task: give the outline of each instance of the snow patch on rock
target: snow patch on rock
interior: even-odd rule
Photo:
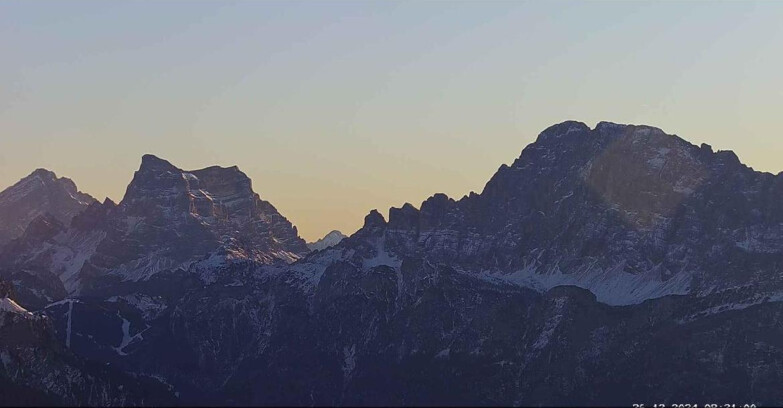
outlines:
[[[32,315],[32,314],[24,308],[18,305],[15,301],[11,299],[6,297],[7,298],[0,298],[0,311],[4,312],[8,312]]]
[[[501,281],[544,292],[558,286],[575,286],[588,290],[594,294],[599,302],[614,306],[638,304],[650,299],[658,298],[670,295],[684,295],[690,293],[692,275],[685,273],[677,274],[667,280],[662,279],[659,271],[654,269],[638,274],[632,274],[624,271],[624,264],[620,263],[614,267],[605,269],[594,267],[587,268],[570,273],[565,273],[557,266],[545,271],[541,271],[533,265],[508,274],[483,272],[481,276],[495,282]]]

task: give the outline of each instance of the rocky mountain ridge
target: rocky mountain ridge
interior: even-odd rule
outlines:
[[[576,285],[590,290],[608,304],[629,304],[671,294],[710,293],[745,285],[758,285],[758,290],[780,291],[781,277],[778,273],[783,235],[783,177],[749,170],[730,152],[713,152],[707,144],[699,147],[649,126],[625,126],[601,121],[594,130],[579,122],[565,122],[546,129],[510,166],[502,165],[480,194],[472,194],[456,201],[438,193],[422,203],[420,210],[409,204],[390,210],[388,223],[378,218],[389,247],[405,257],[423,255],[433,262],[446,263],[475,274],[545,290],[560,285]]]
[[[184,171],[153,155],[145,155],[122,200],[118,205],[108,199],[102,203],[94,202],[66,224],[45,213],[32,221],[24,235],[8,244],[0,255],[0,269],[17,285],[21,301],[36,309],[70,295],[103,296],[125,291],[115,286],[132,286],[162,271],[187,269],[198,263],[214,266],[228,262],[248,260],[259,263],[292,262],[308,252],[305,241],[299,237],[295,227],[268,202],[263,200],[253,191],[250,179],[236,167],[225,168],[213,167],[192,171]]]
[[[184,405],[626,405],[642,401],[713,403],[717,401],[778,405],[783,399],[783,296],[781,291],[783,178],[747,169],[733,154],[695,145],[651,127],[599,123],[595,128],[569,121],[548,128],[510,165],[503,165],[482,190],[457,200],[438,193],[417,207],[409,204],[390,209],[388,221],[376,210],[369,212],[361,229],[332,247],[310,253],[289,264],[243,255],[228,263],[218,251],[178,268],[163,268],[139,281],[67,294],[67,299],[44,306],[59,342],[81,358],[128,373],[163,379]],[[175,171],[165,162],[147,157],[149,169],[136,177],[122,203],[93,204],[70,223],[69,234],[100,230],[106,225],[127,225],[130,217],[143,217],[142,230],[158,224],[180,232],[192,225],[229,225],[222,217],[233,208],[249,208],[243,200],[224,209],[211,203],[229,201],[240,182],[225,190],[212,188],[206,173]],[[19,241],[15,254],[35,254],[63,232],[63,224],[41,217]],[[112,239],[89,262],[98,266],[116,251],[145,246],[145,242]],[[168,235],[152,227],[160,235],[135,235],[157,245],[175,246],[188,235]],[[42,291],[44,273],[26,287]],[[17,264],[30,271],[35,256]]]
[[[0,192],[0,246],[21,235],[32,220],[37,217],[48,213],[61,222],[67,224],[77,214],[96,200],[87,194],[80,192],[72,180],[64,177],[59,179],[53,172],[43,169],[37,169],[29,175],[10,187]]]

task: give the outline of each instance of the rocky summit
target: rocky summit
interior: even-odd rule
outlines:
[[[145,155],[121,202],[117,204],[107,199],[102,203],[94,202],[66,224],[46,213],[35,218],[22,236],[10,242],[0,254],[0,271],[17,286],[20,302],[34,309],[74,295],[100,297],[135,290],[160,272],[166,275],[187,270],[208,274],[226,263],[247,261],[259,263],[292,262],[308,252],[307,244],[298,235],[296,228],[271,205],[252,190],[251,180],[236,167],[224,168],[216,166],[194,171],[184,171],[153,155]]]
[[[69,223],[74,216],[96,200],[87,194],[80,192],[72,180],[65,178],[58,178],[53,172],[43,169],[38,169],[12,186],[0,192],[0,246],[20,236],[31,222],[37,217],[45,214],[49,214],[62,223]]]
[[[594,128],[572,120],[547,128],[511,165],[502,165],[481,191],[456,200],[437,193],[417,206],[407,204],[389,210],[388,218],[373,209],[358,232],[336,244],[310,253],[290,223],[254,194],[246,177],[234,167],[183,171],[162,160],[146,155],[121,203],[93,203],[67,225],[52,217],[40,217],[3,251],[2,265],[14,281],[18,305],[49,320],[55,343],[73,357],[136,378],[156,378],[184,405],[422,405],[627,406],[643,402],[708,404],[728,401],[777,406],[783,399],[783,273],[783,176],[757,172],[742,164],[734,153],[696,145],[652,127],[601,122]],[[4,374],[3,381],[20,388],[34,380]]]
[[[774,297],[783,287],[779,270],[783,240],[783,177],[754,171],[743,165],[731,151],[713,152],[709,145],[696,146],[653,127],[619,125],[602,121],[593,130],[580,122],[565,122],[546,129],[510,166],[502,165],[480,194],[473,194],[456,201],[438,193],[424,202],[418,210],[410,204],[390,210],[388,223],[381,231],[387,247],[401,256],[426,257],[430,262],[443,263],[475,275],[544,290],[557,286],[572,285],[588,289],[602,302],[613,305],[637,304],[646,300],[673,294],[707,294],[749,285]]]

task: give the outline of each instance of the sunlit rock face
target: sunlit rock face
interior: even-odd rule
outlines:
[[[194,171],[183,171],[163,160],[150,155],[144,155],[140,169],[136,172],[118,209],[127,223],[126,235],[144,235],[139,241],[152,251],[168,244],[177,246],[171,253],[173,260],[178,261],[205,254],[220,248],[233,255],[267,263],[279,260],[290,262],[308,252],[305,242],[298,236],[296,228],[268,202],[262,200],[252,189],[251,180],[236,167],[224,168],[216,166]]]
[[[79,191],[73,181],[67,178],[58,178],[53,172],[43,169],[38,169],[12,186],[0,192],[0,246],[15,238],[21,236],[31,221],[37,217],[48,213],[61,223],[68,224],[73,217],[96,200],[92,197]]]
[[[214,167],[193,171],[184,171],[153,155],[145,155],[121,202],[116,204],[107,199],[104,203],[94,202],[69,223],[60,223],[54,218],[41,216],[22,237],[10,243],[0,256],[0,267],[19,287],[20,301],[35,309],[69,295],[110,295],[119,290],[114,286],[134,287],[161,272],[184,271],[201,262],[213,268],[227,262],[248,261],[264,264],[292,262],[308,252],[305,242],[298,235],[295,227],[269,203],[261,199],[252,189],[250,179],[236,167],[226,168]]]
[[[698,189],[709,173],[707,165],[698,159],[700,150],[696,150],[680,139],[663,133],[660,129],[648,127],[620,127],[611,124],[603,123],[597,127],[597,131],[615,139],[600,154],[585,165],[583,175],[586,184],[610,206],[618,208],[629,223],[637,229],[654,229],[675,215],[681,204]]]

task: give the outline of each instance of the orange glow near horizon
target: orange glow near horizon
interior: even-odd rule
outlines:
[[[573,118],[593,126],[599,121],[653,125],[693,143],[734,150],[745,164],[773,174],[783,170],[783,139],[778,137],[783,64],[783,3],[557,3],[531,2],[433,3],[115,2],[11,2],[0,3],[0,47],[4,55],[0,70],[0,190],[42,166],[71,179],[86,193],[119,201],[145,153],[152,153],[183,169],[238,165],[253,181],[254,190],[277,207],[310,242],[337,228],[348,235],[361,226],[364,216],[375,207],[382,212],[408,201],[416,206],[438,191],[457,199],[482,187],[502,163],[509,163],[547,126]]]

